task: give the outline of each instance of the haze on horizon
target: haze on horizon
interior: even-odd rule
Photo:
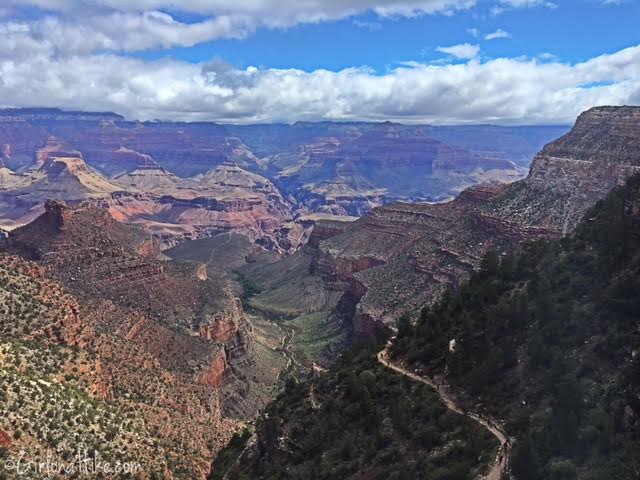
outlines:
[[[206,120],[227,123],[244,123],[349,120],[452,124],[477,123],[512,124],[568,124],[582,111],[596,105],[640,104],[640,40],[637,29],[640,7],[635,0],[546,1],[542,0],[342,0],[300,2],[291,0],[184,0],[7,0],[0,9],[0,107],[54,107],[79,110],[114,111],[131,119]]]

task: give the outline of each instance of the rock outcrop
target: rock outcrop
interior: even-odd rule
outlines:
[[[114,195],[106,204],[114,217],[121,221],[129,223],[142,223],[161,240],[165,249],[187,239],[196,239],[218,233],[231,231],[242,234],[252,241],[278,252],[286,252],[294,250],[300,245],[299,226],[293,222],[294,207],[282,197],[279,191],[268,179],[231,164],[224,164],[204,174],[186,179],[180,178],[161,168],[149,167],[118,176],[113,180],[125,191],[136,195]],[[288,226],[290,230],[282,234],[283,226]]]
[[[525,240],[562,235],[572,230],[587,210],[613,187],[620,184],[640,169],[640,150],[632,147],[640,143],[640,107],[603,107],[593,109],[581,115],[570,133],[545,147],[535,158],[529,174],[524,180],[508,185],[479,186],[468,189],[451,202],[439,204],[412,204],[396,203],[374,209],[370,214],[347,226],[344,232],[319,242],[324,277],[329,272],[351,287],[359,298],[353,321],[356,333],[370,333],[378,326],[392,326],[403,313],[417,312],[423,306],[437,300],[444,291],[459,284],[476,268],[487,251],[507,252]]]
[[[525,172],[506,156],[483,150],[475,151],[471,148],[472,142],[467,142],[468,148],[442,143],[429,135],[430,129],[425,127],[411,127],[388,123],[381,124],[346,124],[341,128],[333,125],[330,131],[334,136],[321,137],[287,152],[279,153],[267,159],[268,164],[278,167],[277,182],[284,191],[292,194],[312,210],[336,214],[362,215],[374,207],[397,200],[412,201],[432,201],[450,198],[468,186],[483,181],[513,181],[523,177]]]
[[[223,228],[236,228],[236,223],[262,245],[283,252],[298,248],[304,236],[292,222],[279,230],[273,228],[273,221],[283,225],[292,214],[314,212],[337,215],[362,215],[374,207],[395,200],[442,200],[479,181],[496,180],[507,181],[522,177],[522,157],[529,158],[546,140],[554,137],[564,127],[532,127],[534,134],[525,127],[517,128],[477,126],[444,128],[403,126],[398,124],[336,123],[231,126],[204,123],[134,122],[112,113],[68,112],[55,109],[0,109],[0,150],[4,164],[14,175],[0,172],[0,188],[13,191],[0,196],[0,226],[12,228],[27,223],[41,213],[41,199],[47,197],[72,202],[90,198],[109,199],[117,216],[154,227],[169,246],[184,238],[196,238],[219,232],[216,218],[208,219],[205,211],[213,204],[231,214],[253,210],[254,224],[247,229],[248,216],[219,220]],[[244,177],[231,200],[220,174],[226,175],[224,164],[241,168]],[[46,172],[36,173],[53,159],[59,160],[47,168],[52,175],[47,181],[40,181]],[[173,204],[172,220],[165,222],[161,215]],[[255,186],[248,188],[246,180],[253,175],[261,177]],[[82,158],[87,165],[80,168],[69,159]],[[169,191],[160,206],[157,201],[163,190]],[[69,171],[59,178],[53,172]],[[183,205],[198,200],[197,205]],[[270,231],[260,232],[264,225]]]
[[[640,170],[640,107],[597,107],[580,114],[574,127],[568,134],[549,144],[534,158],[528,177],[491,203],[489,209],[504,217],[511,217],[522,223],[551,226],[564,235],[572,230],[589,207],[602,198],[614,187],[623,184],[627,178]]]

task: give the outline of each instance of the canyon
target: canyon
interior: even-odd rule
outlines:
[[[252,328],[226,277],[201,275],[185,265],[160,260],[160,242],[144,228],[118,222],[103,208],[92,206],[71,207],[62,202],[49,200],[44,204],[44,213],[28,225],[15,229],[3,245],[0,260],[3,269],[10,277],[18,275],[37,285],[32,288],[45,311],[24,316],[22,307],[11,308],[25,295],[33,295],[28,289],[14,297],[12,291],[26,280],[4,281],[2,291],[8,307],[2,313],[4,336],[76,349],[89,355],[93,364],[85,374],[78,376],[75,370],[63,384],[80,382],[88,394],[124,415],[132,409],[139,413],[132,420],[144,431],[147,439],[155,439],[164,453],[143,450],[147,471],[170,477],[180,471],[203,478],[207,471],[207,458],[225,443],[231,434],[272,397],[268,390],[278,386],[278,375],[255,361],[260,354],[278,356],[253,342]],[[20,446],[30,451],[52,445],[25,436]],[[228,413],[237,411],[235,395],[243,390],[241,416]],[[147,448],[136,438],[128,441],[133,448]],[[22,419],[22,426],[32,420]]]
[[[466,189],[453,201],[436,204],[414,204],[398,202],[375,208],[367,215],[355,221],[337,224],[320,220],[316,227],[319,237],[313,237],[304,251],[293,255],[311,266],[309,270],[322,291],[342,294],[352,310],[347,313],[354,334],[367,336],[382,328],[391,327],[404,315],[414,316],[422,307],[436,301],[444,292],[461,284],[476,269],[487,251],[507,252],[526,241],[541,238],[556,238],[571,232],[588,209],[615,187],[640,170],[639,137],[640,107],[603,107],[592,109],[580,115],[571,131],[557,140],[548,144],[536,155],[526,178],[510,184],[484,184]],[[336,301],[328,308],[304,307],[305,316],[316,313],[330,319],[345,302]],[[255,300],[257,307],[264,298],[272,297],[269,285],[258,274],[254,277],[263,291]],[[250,277],[256,266],[249,266],[245,270]],[[278,270],[275,263],[269,267],[272,272]]]
[[[389,123],[308,123],[238,126],[209,123],[135,122],[113,113],[79,112],[33,108],[0,110],[0,229],[9,230],[30,222],[43,212],[44,200],[57,199],[75,205],[85,202],[108,207],[118,221],[144,225],[161,239],[163,250],[186,240],[209,237],[222,232],[240,232],[255,243],[278,253],[292,253],[307,241],[313,222],[296,220],[311,215],[363,215],[373,207],[399,199],[418,201],[448,199],[469,185],[484,181],[511,181],[523,176],[527,161],[544,143],[565,131],[567,127],[461,127],[461,145],[454,142],[456,127],[411,127]]]
[[[166,478],[205,477],[216,452],[259,415],[281,391],[329,368],[355,342],[396,328],[401,318],[415,319],[419,312],[462,284],[480,267],[488,251],[506,255],[531,239],[560,238],[573,230],[589,208],[640,170],[640,107],[597,107],[582,114],[569,132],[540,150],[539,141],[553,132],[564,133],[565,127],[421,127],[392,124],[330,123],[259,126],[128,122],[118,115],[35,109],[5,110],[0,113],[0,140],[3,164],[0,170],[0,216],[7,234],[0,249],[3,338],[11,339],[0,351],[0,363],[13,373],[4,380],[27,387],[20,376],[28,372],[88,405],[97,401],[96,425],[105,435],[101,448],[114,438],[141,452],[149,471]],[[29,418],[14,412],[1,431],[27,431],[11,448],[56,452],[56,442],[71,442],[65,437],[39,438],[33,425],[47,421],[33,402]],[[60,359],[56,373],[25,371],[21,355],[35,358],[46,354]],[[527,176],[521,179],[527,153],[536,154]],[[9,399],[17,410],[20,403],[14,394]]]

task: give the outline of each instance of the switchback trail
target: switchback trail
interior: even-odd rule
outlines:
[[[463,411],[446,392],[430,378],[421,376],[406,369],[399,365],[392,363],[389,359],[389,349],[392,343],[391,339],[385,347],[377,355],[378,362],[390,369],[415,381],[428,385],[436,391],[449,410],[469,418],[482,426],[498,439],[500,446],[497,456],[489,473],[485,476],[485,480],[500,480],[506,471],[508,464],[508,460],[512,444],[512,440],[495,422],[481,417],[477,414]]]

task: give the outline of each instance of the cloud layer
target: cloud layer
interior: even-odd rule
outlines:
[[[409,17],[428,14],[448,14],[475,6],[475,0],[226,0],[85,0],[6,0],[8,12],[17,12],[29,5],[43,9],[48,13],[37,20],[28,20],[0,23],[0,48],[12,48],[25,43],[59,53],[85,53],[99,51],[138,51],[153,48],[167,48],[175,46],[189,46],[222,38],[244,38],[260,27],[282,28],[300,24],[342,19],[366,12],[372,12],[382,17]],[[189,23],[179,21],[168,11],[176,11],[197,16],[197,20]]]
[[[413,122],[463,123],[467,122],[518,123],[556,123],[572,121],[579,112],[594,105],[640,103],[640,45],[574,65],[525,59],[505,58],[446,65],[410,64],[380,75],[365,69],[347,69],[336,72],[321,70],[307,72],[291,69],[236,69],[222,62],[200,65],[170,59],[151,62],[110,54],[54,57],[45,54],[35,55],[25,61],[0,60],[0,102],[6,106],[62,106],[68,108],[117,111],[131,118],[155,119],[209,120],[238,123],[309,120],[388,120]]]
[[[405,122],[463,123],[467,122],[518,123],[551,123],[571,121],[581,110],[597,104],[640,103],[640,45],[573,65],[562,63],[552,57],[486,59],[480,55],[480,47],[469,42],[435,49],[456,59],[456,64],[407,62],[382,74],[361,67],[341,71],[249,68],[241,71],[221,61],[205,64],[195,64],[172,59],[145,61],[127,56],[126,52],[193,45],[218,38],[244,38],[260,27],[281,28],[299,23],[344,18],[370,10],[381,16],[410,16],[439,13],[447,14],[474,6],[474,0],[189,0],[5,0],[0,15],[0,106],[51,106],[89,110],[112,110],[139,119],[209,120],[238,123],[309,120],[391,120]],[[542,0],[500,0],[501,4],[513,8],[550,5]],[[26,19],[18,13],[29,3],[48,12],[35,19]],[[485,35],[485,39],[506,38],[509,34],[502,29]],[[193,22],[178,21],[177,10],[195,15]],[[480,37],[478,29],[470,29],[469,34]]]

